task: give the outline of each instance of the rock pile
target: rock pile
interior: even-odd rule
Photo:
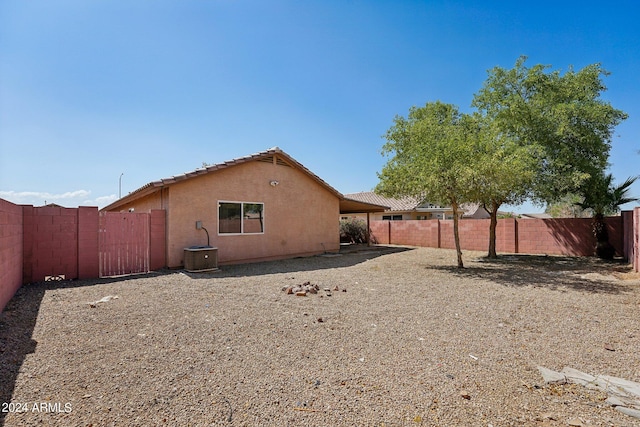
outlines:
[[[298,285],[283,286],[282,291],[289,295],[292,294],[298,296],[306,296],[309,294],[318,294],[320,291],[320,286],[317,284],[313,284],[308,281]],[[332,289],[327,287],[323,289],[326,296],[331,296]],[[339,286],[335,286],[332,291],[340,291]],[[346,289],[342,289],[342,292],[346,292]]]

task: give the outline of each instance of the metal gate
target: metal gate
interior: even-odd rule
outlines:
[[[116,276],[137,273],[145,273],[149,271],[150,222],[150,214],[144,213],[99,212],[99,273],[100,277]]]

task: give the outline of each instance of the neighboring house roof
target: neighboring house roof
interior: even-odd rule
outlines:
[[[409,212],[413,211],[420,212],[441,212],[451,210],[450,206],[440,206],[411,197],[395,198],[384,197],[374,192],[361,192],[357,193],[347,194],[344,196],[351,199],[383,206],[388,206],[387,212]],[[460,206],[461,210],[464,211],[464,217],[483,217],[488,214],[479,203],[465,203]]]
[[[386,211],[413,211],[420,203],[419,199],[408,197],[402,198],[400,199],[384,197],[373,192],[360,192],[356,193],[346,194],[344,197],[366,203],[383,206],[387,207]]]
[[[553,216],[547,213],[523,213],[525,214],[521,214],[521,218],[526,219],[549,219]]]
[[[197,169],[193,171],[148,183],[102,209],[103,210],[113,210],[123,205],[153,193],[164,187],[170,186],[176,183],[227,168],[252,161],[277,162],[275,163],[291,166],[298,169],[314,180],[328,191],[339,198],[341,210],[344,205],[350,208],[366,209],[358,212],[374,212],[382,212],[386,207],[368,203],[348,200],[339,192],[319,177],[278,147],[274,147],[267,150],[231,160]]]

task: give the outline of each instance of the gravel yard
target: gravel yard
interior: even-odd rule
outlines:
[[[629,426],[640,425],[640,420],[624,415],[604,403],[605,394],[574,385],[545,386],[536,366],[559,370],[566,365],[591,374],[606,374],[640,382],[640,277],[623,264],[608,264],[594,259],[528,256],[502,256],[496,262],[483,259],[484,253],[464,252],[465,270],[456,270],[454,251],[424,248],[373,247],[345,254],[223,267],[220,272],[201,274],[172,271],[115,279],[33,284],[22,288],[0,316],[0,419],[5,426],[162,426]],[[282,289],[308,282],[319,286],[319,293],[297,296]],[[91,305],[109,295],[117,298]]]

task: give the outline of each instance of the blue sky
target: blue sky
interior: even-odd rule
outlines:
[[[640,172],[640,6],[635,2],[546,1],[528,2],[489,1],[205,0],[55,0],[3,0],[0,4],[0,197],[18,203],[38,205],[54,202],[64,206],[93,205],[104,206],[117,198],[121,173],[123,195],[151,181],[194,170],[204,163],[215,163],[279,146],[342,193],[372,190],[385,160],[380,153],[384,135],[395,115],[406,115],[410,107],[437,100],[458,105],[462,111],[470,111],[470,102],[494,65],[511,69],[519,55],[529,56],[528,66],[543,62],[561,71],[598,62],[610,73],[604,98],[630,115],[617,129],[610,160],[617,181]],[[538,211],[542,209],[525,205],[517,210]],[[640,197],[640,182],[633,187],[633,194]]]

